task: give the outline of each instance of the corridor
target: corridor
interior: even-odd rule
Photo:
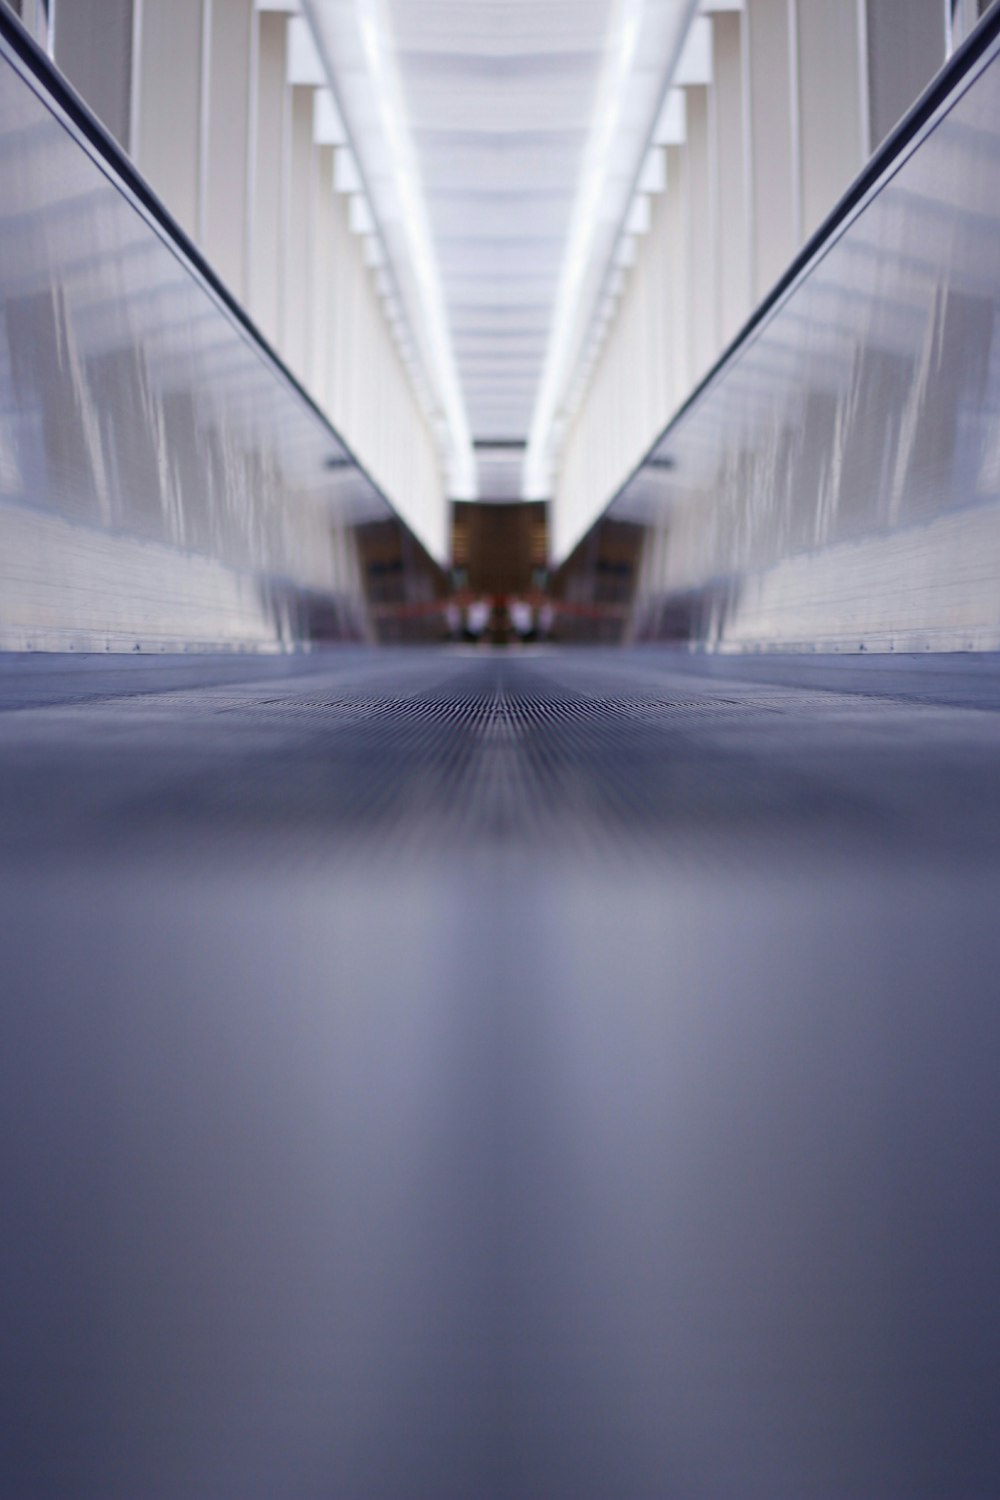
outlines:
[[[1000,1474],[1000,0],[0,0],[0,1500],[998,1500]]]

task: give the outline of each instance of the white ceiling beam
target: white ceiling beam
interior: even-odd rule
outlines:
[[[713,72],[712,23],[708,15],[702,14],[695,17],[692,22],[679,58],[673,84],[680,87],[709,85],[712,81]]]
[[[293,15],[288,23],[287,82],[293,86],[321,87],[325,82],[325,75],[319,53],[311,32],[304,18],[300,15]]]
[[[362,186],[361,176],[352,152],[348,146],[335,149],[333,165],[333,185],[336,192],[347,195],[360,193]]]
[[[639,178],[638,187],[641,192],[651,194],[659,194],[666,190],[667,182],[667,166],[665,150],[660,146],[654,146],[647,153]]]
[[[359,193],[350,194],[349,203],[349,227],[351,232],[359,236],[372,236],[375,232],[375,223],[369,206],[363,194]]]
[[[620,268],[631,268],[635,263],[637,255],[637,241],[632,235],[625,234],[621,239],[615,251],[614,260],[615,265]]]
[[[682,88],[671,88],[668,92],[653,132],[653,145],[665,147],[684,144],[686,140],[686,97]]]
[[[634,199],[629,210],[625,225],[625,234],[630,235],[643,235],[649,232],[652,220],[651,209],[651,204],[649,196],[639,193]]]
[[[313,140],[318,145],[345,146],[348,139],[346,129],[331,93],[325,88],[320,88],[314,96],[313,123]]]

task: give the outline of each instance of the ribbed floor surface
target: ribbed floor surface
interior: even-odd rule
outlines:
[[[688,661],[658,654],[463,653],[352,653],[269,668],[262,682],[246,660],[188,665],[89,662],[90,671],[10,665],[0,673],[0,810],[8,854],[162,852],[203,856],[207,844],[225,859],[297,857],[306,845],[326,857],[388,849],[395,857],[506,849],[534,854],[575,847],[663,857],[683,837],[691,852],[745,853],[745,839],[765,842],[771,858],[862,845],[876,859],[900,850],[1000,853],[1000,794],[994,754],[1000,717],[981,678],[971,682],[985,709],[936,702],[918,671],[898,668],[888,681],[862,680],[863,691],[838,691],[836,676],[822,689],[692,674]]]
[[[1000,981],[1000,676],[995,663],[701,665],[667,653],[337,653],[299,662],[0,661],[1,980],[7,1004],[0,1082],[3,1133],[3,1368],[6,1414],[0,1495],[35,1500],[474,1500],[966,1500],[1000,1493],[1000,1320],[995,1285],[1000,1245]]]

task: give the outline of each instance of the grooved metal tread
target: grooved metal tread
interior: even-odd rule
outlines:
[[[776,683],[659,653],[344,652],[290,662],[0,663],[0,941],[3,1255],[0,1367],[7,1399],[0,1494],[39,1500],[275,1500],[846,1500],[966,1500],[1000,1493],[998,1234],[1000,1005],[1000,723],[988,664],[857,673],[856,664],[803,666],[827,684]]]
[[[284,676],[157,691],[157,665],[128,673],[126,692],[97,694],[81,676],[81,697],[0,713],[0,807],[8,850],[36,854],[112,839],[117,847],[239,840],[243,855],[259,839],[262,852],[301,840],[339,851],[405,847],[480,850],[500,840],[509,851],[578,847],[654,853],[674,840],[743,846],[749,840],[790,851],[823,843],[862,850],[960,849],[988,856],[997,844],[996,713],[912,700],[885,692],[842,692],[691,675],[667,655],[482,652],[331,655],[322,662],[289,663]]]

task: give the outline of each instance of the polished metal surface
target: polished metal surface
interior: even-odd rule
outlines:
[[[181,647],[281,648],[307,634],[309,610],[322,608],[328,631],[355,639],[367,630],[354,529],[359,522],[391,516],[388,506],[315,411],[98,153],[0,38],[0,574],[0,646],[10,649],[175,649]]]
[[[998,660],[735,662],[741,676],[664,653],[344,652],[291,662],[137,659],[0,661],[0,982],[6,1001],[0,1071],[4,1421],[0,1494],[39,1500],[274,1500],[942,1500],[981,1500],[1000,1491],[998,1258],[1000,785],[996,776]]]
[[[634,623],[638,637],[684,636],[723,650],[971,650],[1000,646],[1000,320],[1000,266],[996,254],[1000,181],[1000,72],[995,43],[766,317],[671,428],[611,511],[613,518],[639,520],[648,530]]]

